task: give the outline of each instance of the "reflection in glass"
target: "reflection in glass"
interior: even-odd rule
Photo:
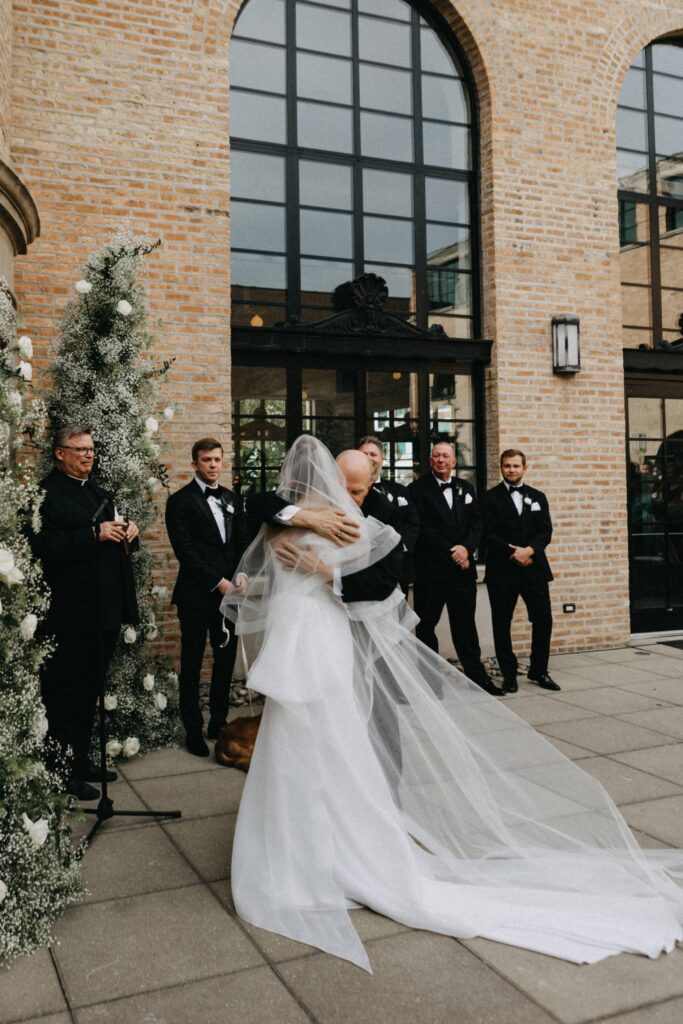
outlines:
[[[303,417],[302,422],[302,432],[312,434],[328,447],[333,456],[348,448],[353,448],[355,444],[355,425],[353,420],[349,419],[327,418],[313,418]]]
[[[645,74],[643,69],[631,68],[626,75],[619,99],[619,105],[633,107],[640,109],[645,109],[646,103],[646,95]]]
[[[301,147],[337,152],[352,152],[352,111],[348,109],[300,101],[298,105],[298,140]]]
[[[268,42],[285,44],[285,0],[258,0],[258,3],[248,3],[242,7],[237,20],[233,34],[233,39],[244,36]]]
[[[428,327],[437,326],[442,328],[448,337],[457,338],[472,338],[473,334],[472,318],[449,315],[443,312],[437,313],[431,313],[428,317]]]
[[[421,18],[421,65],[423,71],[433,72],[451,77],[462,74],[454,58],[448,51],[431,27]]]
[[[423,116],[440,120],[464,123],[469,123],[469,115],[466,96],[463,85],[460,81],[438,77],[423,75],[422,80],[422,92]]]
[[[653,341],[653,334],[652,330],[641,328],[622,327],[622,347],[626,349],[636,349],[642,346],[652,347]]]
[[[285,305],[272,305],[261,298],[262,293],[258,290],[234,286],[231,290],[231,322],[234,326],[267,328],[282,323],[286,318]],[[284,293],[280,296],[284,299]]]
[[[302,371],[302,415],[312,417],[328,417],[353,416],[355,409],[355,372],[330,369],[311,369],[307,368]]]
[[[231,155],[231,193],[233,198],[264,199],[284,203],[285,195],[285,158],[235,149]]]
[[[366,374],[367,390],[367,432],[379,438],[383,445],[385,460],[382,477],[392,478],[406,485],[414,480],[419,454],[417,414],[418,406],[418,394],[417,373],[391,372],[372,372]]]
[[[279,47],[260,45],[255,43],[234,39],[231,46],[230,65],[232,85],[264,91],[285,94],[285,50]]]
[[[271,251],[284,252],[286,247],[285,238],[285,210],[283,206],[269,205],[234,200],[232,206],[231,235],[232,245],[236,248],[246,248]]]
[[[408,263],[413,263],[413,239],[412,222],[405,221],[382,219],[377,217],[365,216],[364,221],[364,230],[365,252],[366,259],[373,261]]]
[[[326,10],[303,3],[296,3],[296,38],[298,47],[316,52],[335,54],[345,56],[351,56],[351,19],[349,14],[334,10]]]
[[[628,400],[628,422],[629,436],[633,439],[657,439],[663,437],[662,400],[657,397],[630,396]]]
[[[404,21],[410,21],[410,6],[402,0],[359,0],[358,6],[360,11],[364,13],[368,13]]]
[[[631,191],[646,192],[648,188],[648,159],[647,154],[635,153],[619,150],[617,154],[617,174],[619,187]]]
[[[662,314],[662,325],[665,330],[671,331],[675,331],[678,326],[680,318],[683,313],[683,289],[671,289],[662,287],[661,292]]]
[[[469,269],[471,265],[470,260],[469,229],[450,225],[427,223],[427,257],[430,265],[441,263],[444,259],[450,262],[456,262],[460,269]]]
[[[647,124],[645,112],[636,111],[618,108],[617,113],[617,142],[620,147],[645,153],[648,147]]]
[[[409,67],[411,62],[410,29],[408,25],[399,25],[394,22],[361,16],[358,20],[359,42],[359,51],[360,59],[388,64],[392,66]]]
[[[430,417],[433,421],[438,420],[450,421],[455,420],[471,420],[473,416],[473,400],[472,379],[469,374],[429,374],[430,404]]]
[[[232,387],[233,439],[235,451],[235,462],[232,486],[241,494],[267,489],[273,486],[286,451],[286,371],[281,367],[246,367],[234,365],[232,371]]]
[[[231,265],[233,285],[238,285],[269,289],[283,290],[286,286],[285,263],[285,258],[283,257],[233,251]]]
[[[359,68],[360,82],[360,107],[370,108],[409,115],[412,114],[412,76],[410,72],[382,67],[361,63]]]
[[[678,157],[658,159],[656,166],[658,193],[672,198],[683,199],[683,159]],[[669,216],[673,218],[674,223],[666,225],[666,230],[683,227],[683,214],[680,208],[669,208]]]
[[[683,284],[683,232],[677,235],[673,235],[667,238],[667,245],[660,245],[660,268],[661,282],[664,287],[676,287],[680,288]]]
[[[622,284],[622,316],[624,325],[632,327],[652,327],[652,293],[649,287]]]
[[[683,112],[683,80],[656,74],[653,77],[654,103],[654,110],[660,114],[667,114],[679,118]]]
[[[426,192],[426,211],[428,219],[452,223],[469,224],[469,206],[467,184],[462,181],[456,181],[440,178],[428,177],[425,182]]]
[[[286,140],[286,102],[281,98],[242,92],[235,88],[232,93],[231,121],[230,126],[233,137],[283,144]]]
[[[364,156],[372,156],[400,161],[413,162],[413,144],[412,121],[407,118],[402,118],[365,112],[361,112],[361,151]]]
[[[350,104],[352,100],[352,66],[350,61],[341,59],[299,52],[297,56],[297,90],[298,96],[333,102]]]
[[[425,163],[435,166],[462,169],[469,169],[470,165],[469,138],[469,130],[465,127],[443,125],[425,121],[423,125],[423,134],[424,156]]]
[[[386,281],[389,291],[389,299],[386,308],[392,312],[409,312],[414,306],[414,274],[411,269],[368,262],[364,268],[365,272],[378,274]],[[412,300],[406,303],[405,299]]]
[[[668,156],[683,153],[683,119],[669,117],[661,115],[655,115],[655,142],[657,155]]]
[[[625,247],[649,242],[649,211],[647,206],[643,203],[626,200],[619,200],[619,224],[620,246]],[[629,280],[628,274],[622,273],[622,279]],[[633,280],[641,280],[643,276],[640,275]],[[622,267],[625,262],[622,258]]]
[[[335,164],[302,160],[299,165],[300,203],[307,205],[350,210],[352,206],[352,180],[351,167]]]
[[[683,431],[683,399],[675,398],[666,398],[665,402],[666,428],[669,435],[679,433]]]
[[[350,214],[325,212],[302,209],[300,216],[301,250],[303,255],[329,256],[343,259],[353,257],[352,218]]]
[[[430,311],[438,310],[465,315],[471,314],[471,279],[469,274],[455,272],[445,269],[430,269],[428,271],[428,283],[429,305]]]
[[[332,294],[338,285],[354,278],[353,264],[327,260],[316,260],[308,258],[301,258],[301,278],[302,300],[303,305],[322,304],[329,305]]]
[[[413,209],[413,180],[412,175],[367,169],[363,170],[363,206],[366,213],[387,214],[397,216],[412,217]]]
[[[683,76],[683,49],[680,45],[668,44],[656,44],[652,46],[652,59],[654,71],[664,72],[672,75]]]

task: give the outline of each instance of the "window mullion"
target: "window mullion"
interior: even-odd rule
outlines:
[[[425,180],[422,123],[420,16],[416,8],[412,8],[411,21],[413,119],[414,170],[413,189],[414,202],[413,217],[414,230],[415,298],[415,309],[417,325],[424,328],[428,327],[429,306],[427,257]]]
[[[286,178],[287,285],[286,306],[287,316],[299,315],[301,307],[300,236],[299,191],[299,172],[297,150],[298,137],[297,126],[296,19],[296,7],[295,0],[288,0],[286,10],[286,20],[287,60],[286,64],[287,86],[287,145]]]
[[[662,307],[659,239],[659,215],[657,199],[657,176],[656,145],[654,115],[654,87],[651,45],[645,49],[646,98],[647,117],[649,184],[648,192],[649,198],[650,258],[652,323],[653,335],[653,346],[655,347],[662,341]]]

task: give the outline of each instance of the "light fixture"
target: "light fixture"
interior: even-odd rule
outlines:
[[[392,379],[396,381],[400,380],[402,376],[403,375],[399,372],[393,372],[392,375]]]
[[[553,369],[555,373],[562,374],[576,373],[580,371],[580,322],[578,317],[569,315],[553,316],[552,322],[553,356]]]
[[[254,327],[259,328],[263,326],[264,322],[261,316],[257,314],[252,316],[250,322],[250,326]]]

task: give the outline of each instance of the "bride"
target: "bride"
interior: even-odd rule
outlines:
[[[314,438],[302,435],[292,446],[283,464],[277,495],[304,510],[340,508],[359,527],[359,539],[341,548],[305,529],[263,527],[238,567],[250,583],[225,601],[224,609],[235,622],[249,665],[249,686],[268,697],[239,811],[232,858],[232,892],[239,916],[252,924],[315,946],[370,970],[368,958],[347,911],[360,904],[407,926],[464,938],[479,936],[586,964],[623,951],[656,957],[683,939],[683,851],[642,851],[606,791],[516,715],[419,642],[411,632],[416,620],[398,588],[383,600],[344,603],[339,596],[345,576],[370,572],[390,556],[399,539],[391,528],[361,514],[328,450]]]

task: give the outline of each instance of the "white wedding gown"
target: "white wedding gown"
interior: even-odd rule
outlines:
[[[253,924],[315,946],[370,970],[369,960],[348,914],[348,907],[361,904],[406,925],[463,938],[480,936],[585,964],[624,951],[656,957],[683,939],[683,851],[641,851],[619,812],[600,784],[571,762],[501,702],[489,696],[419,642],[410,631],[416,620],[398,591],[385,601],[345,606],[319,577],[285,572],[269,554],[277,532],[264,530],[258,539],[260,584],[242,607],[237,627],[247,641],[259,636],[248,684],[268,697],[241,803],[233,847],[232,888],[237,913]],[[330,561],[350,557],[299,531],[287,532],[303,549],[312,545]],[[366,520],[362,525],[379,557],[392,539],[390,529]],[[244,566],[254,571],[254,551]]]

